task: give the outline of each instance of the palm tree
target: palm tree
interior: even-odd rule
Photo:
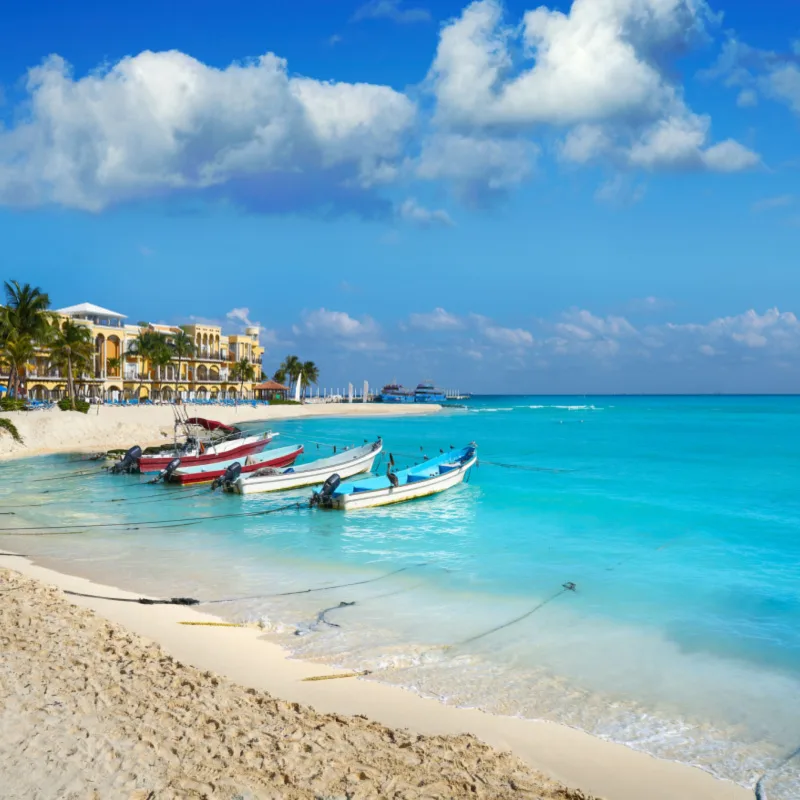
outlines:
[[[231,371],[231,379],[240,381],[240,398],[243,393],[243,385],[245,381],[253,381],[255,378],[255,369],[253,364],[244,357],[234,364]]]
[[[23,335],[12,329],[6,337],[3,346],[3,355],[10,366],[8,388],[8,396],[18,396],[21,380],[26,374],[27,366],[35,354],[35,345],[29,336]]]
[[[28,284],[21,285],[16,281],[5,281],[4,290],[6,302],[0,323],[0,344],[11,365],[9,373],[8,388],[9,395],[14,394],[19,383],[19,374],[17,366],[6,351],[8,343],[13,339],[22,347],[21,341],[27,339],[34,348],[38,344],[43,344],[51,337],[53,315],[48,310],[50,303],[49,296],[36,287],[32,287]]]
[[[129,343],[128,349],[128,353],[137,357],[141,360],[141,369],[139,373],[140,382],[138,395],[141,396],[141,390],[143,387],[145,378],[148,373],[147,364],[148,360],[152,364],[159,358],[159,354],[166,348],[166,338],[161,334],[146,328],[141,328],[136,338]]]
[[[178,366],[176,381],[176,395],[179,395],[178,385],[181,378],[181,366],[183,360],[193,355],[195,350],[195,345],[192,337],[183,330],[182,329],[171,337],[171,347],[173,355],[177,358]]]
[[[107,358],[107,371],[115,373],[120,369],[121,363],[121,358],[116,357],[114,358]]]
[[[82,372],[88,369],[94,356],[94,343],[89,329],[68,319],[64,321],[57,333],[51,347],[51,356],[54,362],[60,365],[66,366],[68,394],[74,409],[75,397],[73,374],[73,367]]]
[[[162,382],[162,375],[160,374],[165,367],[171,363],[173,354],[165,337],[159,345],[154,347],[150,357],[151,364],[154,368],[155,379],[160,385]]]

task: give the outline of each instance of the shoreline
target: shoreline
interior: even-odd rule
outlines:
[[[91,407],[87,414],[62,410],[2,412],[0,416],[10,419],[16,426],[25,444],[17,444],[8,433],[0,432],[0,461],[51,454],[100,452],[117,447],[126,449],[138,443],[142,447],[166,443],[173,438],[174,422],[172,406],[113,407],[104,405]],[[408,416],[427,416],[443,411],[443,406],[436,404],[400,405],[373,403],[318,404],[265,406],[187,406],[190,416],[206,416],[228,424],[261,421],[268,424],[274,421],[304,419],[345,417],[382,418]]]
[[[528,766],[562,783],[608,800],[672,800],[701,797],[705,800],[744,800],[753,796],[752,791],[730,782],[720,780],[698,768],[656,758],[627,746],[602,740],[579,730],[555,723],[492,715],[475,709],[458,708],[395,686],[361,678],[303,683],[304,678],[342,672],[327,665],[293,659],[279,645],[264,639],[256,627],[221,628],[177,625],[182,620],[201,622],[222,621],[218,617],[190,608],[175,606],[150,606],[97,599],[69,597],[69,603],[89,609],[104,618],[161,645],[172,656],[199,669],[212,670],[239,685],[268,691],[274,698],[310,706],[322,713],[361,715],[389,727],[431,736],[470,733],[497,750],[509,750]],[[61,589],[126,598],[141,596],[41,566],[25,556],[0,556],[0,566]]]

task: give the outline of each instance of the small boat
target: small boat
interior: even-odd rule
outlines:
[[[278,491],[323,483],[333,473],[337,473],[341,479],[370,471],[375,460],[382,450],[382,443],[380,439],[375,442],[343,451],[335,455],[296,466],[281,469],[272,467],[261,468],[246,475],[240,475],[233,480],[221,482],[223,490],[244,495],[255,493]]]
[[[164,477],[165,481],[186,485],[190,485],[211,482],[223,476],[227,469],[237,463],[241,468],[241,473],[246,474],[267,467],[290,467],[303,452],[303,445],[294,445],[264,452],[225,460],[221,460],[208,464],[192,464],[185,466],[182,461],[176,468],[167,471]]]
[[[330,476],[320,492],[312,496],[311,503],[324,508],[344,510],[357,510],[403,502],[439,493],[461,483],[477,460],[477,446],[473,443],[463,449],[450,451],[414,467],[394,473],[388,471],[386,476],[370,478],[339,485],[337,474]]]
[[[158,472],[166,468],[174,458],[181,458],[181,466],[209,464],[262,452],[277,434],[267,431],[247,436],[239,428],[202,420],[218,426],[210,430],[225,430],[225,435],[221,438],[213,439],[205,442],[191,436],[183,443],[155,454],[140,456],[138,461],[139,471],[143,473]]]

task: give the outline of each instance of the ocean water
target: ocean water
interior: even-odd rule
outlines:
[[[0,532],[0,548],[25,553],[63,570],[145,593],[230,601],[202,607],[229,618],[261,621],[271,637],[299,657],[373,671],[372,679],[398,684],[444,702],[517,716],[562,722],[655,755],[700,766],[718,776],[749,786],[766,770],[769,798],[800,798],[800,757],[784,762],[800,741],[800,397],[524,397],[482,397],[438,415],[420,418],[330,419],[276,422],[277,444],[305,443],[307,459],[331,454],[331,445],[356,444],[380,434],[399,467],[475,440],[481,460],[464,485],[435,498],[370,511],[342,513],[297,508],[266,516],[240,516],[308,498],[309,490],[247,497],[221,496],[203,488],[148,486],[136,476],[109,476],[96,465],[59,455],[0,465],[0,528],[40,527],[46,536],[26,536],[35,530]],[[303,594],[284,593],[339,586]]]

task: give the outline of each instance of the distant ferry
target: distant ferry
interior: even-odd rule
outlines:
[[[382,389],[379,396],[380,401],[386,403],[444,403],[447,399],[445,391],[435,387],[432,382],[426,381],[419,384],[414,391],[406,389],[401,385],[396,383],[387,384]]]
[[[405,389],[399,384],[394,383],[388,384],[383,387],[379,396],[380,401],[386,403],[415,403],[415,397],[414,392]]]
[[[447,399],[445,391],[435,387],[433,383],[429,381],[419,383],[414,393],[414,403],[444,403]]]

